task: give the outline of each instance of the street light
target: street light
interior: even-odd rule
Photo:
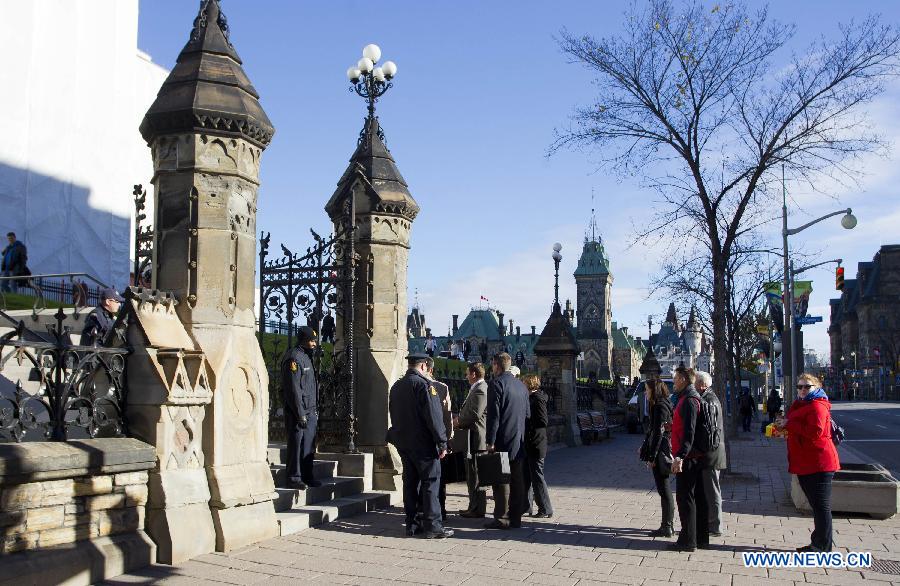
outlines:
[[[374,119],[375,103],[392,85],[391,80],[397,75],[397,65],[391,61],[386,61],[379,66],[378,63],[381,58],[381,50],[376,44],[368,44],[363,50],[361,59],[354,65],[347,69],[346,75],[351,84],[350,91],[354,91],[368,101],[368,117]]]
[[[783,178],[783,190],[782,225],[784,274],[783,278],[784,330],[784,351],[782,355],[782,369],[787,371],[783,377],[785,389],[785,402],[789,404],[794,392],[797,373],[794,329],[792,277],[792,267],[789,255],[788,236],[796,234],[826,219],[843,214],[841,221],[842,227],[849,230],[854,228],[857,224],[857,219],[852,213],[851,208],[830,213],[796,228],[789,229],[787,222],[786,189],[784,182],[784,166],[782,166]],[[785,361],[785,351],[790,359]],[[790,370],[786,370],[788,365]]]
[[[554,306],[553,310],[558,311],[560,307],[559,304],[559,268],[562,257],[561,252],[562,245],[558,242],[553,245],[553,252],[551,256],[555,264]]]

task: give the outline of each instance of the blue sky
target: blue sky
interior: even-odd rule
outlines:
[[[661,317],[669,301],[662,295],[648,296],[647,285],[665,250],[632,243],[633,225],[652,213],[655,198],[635,180],[597,169],[589,155],[572,151],[545,157],[556,127],[564,125],[575,106],[592,100],[591,75],[580,66],[568,64],[553,38],[561,29],[601,36],[619,31],[625,4],[595,1],[391,1],[376,3],[349,0],[290,2],[270,0],[222,0],[232,40],[277,132],[263,158],[258,227],[295,250],[309,245],[308,228],[329,229],[323,207],[352,154],[365,113],[364,102],[349,90],[344,71],[360,57],[362,46],[375,42],[399,66],[395,84],[377,107],[387,143],[422,210],[414,224],[409,269],[409,300],[417,297],[431,327],[440,332],[448,327],[452,312],[463,315],[484,296],[526,330],[533,324],[541,329],[552,304],[552,243],[562,242],[561,297],[574,297],[574,270],[590,215],[592,189],[596,198],[599,228],[609,253],[613,275],[613,319],[644,335],[648,313]],[[791,226],[850,205],[861,221],[856,231],[842,231],[836,218],[794,237],[791,245],[822,252],[821,259],[843,256],[851,278],[858,262],[870,260],[881,244],[900,243],[900,201],[895,147],[890,158],[866,161],[867,177],[859,188],[834,188],[835,199],[794,191]],[[900,22],[900,4],[893,2],[798,1],[772,4],[773,17],[799,26],[792,48],[801,50],[818,35],[833,36],[839,23],[875,12],[891,22]],[[188,36],[199,2],[190,0],[140,0],[139,45],[156,62],[170,69]],[[814,284],[810,313],[825,316],[825,324],[804,327],[807,345],[827,353],[827,300],[834,295],[832,269],[809,272]],[[868,110],[874,121],[893,142],[899,135],[896,86]],[[772,225],[771,242],[778,243],[777,225]]]

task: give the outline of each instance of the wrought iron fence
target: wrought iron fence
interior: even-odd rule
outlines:
[[[325,239],[310,229],[315,244],[300,255],[281,245],[283,256],[268,261],[270,234],[260,235],[260,312],[257,322],[260,344],[269,373],[270,387],[270,440],[285,440],[281,387],[282,379],[281,364],[286,351],[293,346],[299,327],[309,326],[320,333],[320,339],[329,338],[332,343],[329,353],[318,349],[313,359],[318,378],[318,435],[320,445],[332,448],[344,447],[351,452],[355,452],[354,373],[354,315],[353,306],[356,265],[357,260],[354,245],[355,231],[350,220],[356,214],[349,199],[345,207],[345,217],[332,236]]]
[[[541,389],[547,394],[548,398],[547,407],[548,411],[548,415],[554,415],[558,413],[560,401],[560,390],[557,378],[544,375],[545,376],[541,376]]]
[[[69,439],[71,430],[76,429],[81,437],[123,436],[127,432],[124,412],[126,396],[125,379],[125,364],[129,349],[122,347],[79,346],[72,344],[64,310],[60,308],[54,317],[56,324],[48,324],[46,332],[33,331],[0,310],[0,323],[13,329],[0,337],[0,429],[0,440],[13,441],[48,439],[59,442]],[[124,343],[123,317],[115,323],[111,337]],[[17,375],[15,382],[6,375],[27,373],[25,382]]]
[[[15,278],[20,282],[17,293],[34,298],[33,311],[46,309],[48,301],[72,306],[79,308],[95,306],[99,304],[102,290],[106,285],[88,273],[52,273]],[[7,306],[7,300],[2,290],[0,290],[0,308],[5,310]],[[11,277],[0,277],[0,280],[7,280]]]
[[[576,407],[578,412],[584,412],[593,410],[594,391],[589,387],[578,385],[576,388]]]
[[[144,212],[146,205],[146,199],[147,193],[142,184],[136,184],[133,191],[135,208],[134,222],[135,226],[134,243],[134,255],[132,273],[132,285],[148,288],[152,286],[152,263],[154,236],[153,226],[143,224],[147,217]]]

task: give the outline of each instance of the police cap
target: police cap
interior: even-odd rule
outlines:
[[[313,341],[317,340],[317,336],[316,331],[312,328],[307,326],[303,326],[298,329],[298,343],[303,343],[309,341]]]
[[[430,356],[428,354],[419,352],[411,353],[406,357],[406,359],[410,365],[414,365],[420,363],[426,362]]]

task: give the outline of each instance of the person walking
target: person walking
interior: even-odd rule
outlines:
[[[723,531],[722,520],[722,504],[720,480],[721,471],[726,468],[726,456],[723,409],[717,395],[712,389],[712,377],[708,372],[698,371],[695,377],[695,387],[701,398],[708,406],[707,412],[715,415],[715,422],[718,429],[719,443],[717,447],[706,452],[705,463],[702,473],[702,480],[708,507],[709,536],[721,537]]]
[[[681,527],[680,533],[676,542],[670,544],[669,549],[684,552],[691,552],[698,548],[705,549],[709,547],[708,505],[702,480],[702,471],[705,466],[705,454],[698,447],[698,429],[703,425],[701,409],[701,399],[693,385],[695,377],[693,369],[677,367],[674,376],[674,387],[677,395],[673,411],[672,437],[673,471],[676,475],[676,497]]]
[[[803,373],[798,377],[797,398],[790,407],[785,418],[780,418],[775,421],[776,428],[787,431],[787,453],[790,473],[797,475],[798,481],[813,511],[814,527],[809,545],[799,547],[798,551],[814,551],[830,552],[833,547],[831,502],[832,482],[836,471],[840,470],[839,457],[831,435],[831,404],[820,380],[810,373]]]
[[[783,401],[777,390],[773,389],[769,395],[766,404],[766,408],[769,421],[767,422],[770,424],[774,423],[782,409]]]
[[[548,425],[548,396],[540,387],[540,379],[535,373],[523,376],[522,381],[529,392],[529,404],[530,416],[526,419],[525,434],[525,448],[527,467],[524,477],[526,497],[525,512],[531,513],[533,503],[537,504],[537,513],[531,516],[538,518],[551,518],[554,514],[544,473],[544,465],[547,453],[548,443],[546,429]]]
[[[430,380],[433,387],[437,389],[442,409],[443,421],[447,435],[448,445],[448,456],[451,452],[449,447],[454,435],[453,428],[453,424],[452,405],[448,386],[444,383],[435,379],[434,372],[434,360],[431,356],[426,361],[427,376]],[[445,457],[440,460],[441,473],[440,480],[439,491],[438,495],[442,521],[446,521],[447,517],[446,504],[446,490],[447,478],[449,474],[450,458]]]
[[[406,375],[392,385],[389,396],[389,413],[392,424],[387,433],[387,440],[398,449],[403,469],[403,497],[407,535],[412,536],[421,533],[428,539],[439,539],[453,537],[454,531],[443,526],[439,504],[440,462],[447,454],[447,437],[442,408],[437,389],[427,377],[426,373],[428,354],[414,353],[407,356],[408,369]],[[422,518],[416,517],[421,504]]]
[[[435,353],[436,347],[436,340],[429,331],[426,337],[424,348],[425,348],[425,352],[429,357],[433,357]]]
[[[672,471],[671,434],[673,415],[673,410],[669,397],[668,385],[659,380],[652,379],[644,382],[644,392],[650,414],[644,443],[639,452],[640,458],[648,464],[652,472],[657,491],[661,500],[662,521],[658,529],[649,534],[655,537],[672,537],[674,533],[674,516],[675,504],[670,483]]]
[[[100,294],[100,303],[91,312],[85,320],[80,339],[79,345],[83,346],[104,345],[108,334],[114,324],[124,299],[114,288],[104,288]]]
[[[751,422],[756,406],[754,401],[750,394],[749,390],[743,389],[739,397],[738,403],[739,409],[739,413],[741,417],[743,431],[747,432],[751,431]]]
[[[456,422],[457,427],[468,431],[468,451],[466,455],[467,485],[469,500],[468,508],[460,512],[460,516],[467,518],[484,518],[486,511],[486,489],[478,487],[477,456],[486,452],[486,428],[487,384],[484,379],[485,371],[481,362],[467,364],[466,378],[471,387],[460,409]]]
[[[335,333],[336,329],[335,319],[330,310],[327,310],[325,315],[322,320],[321,333],[321,338],[322,342],[329,342],[334,344],[335,340]]]
[[[521,528],[521,516],[524,510],[524,465],[525,453],[524,444],[525,422],[530,415],[528,392],[523,383],[510,373],[511,359],[508,353],[500,352],[492,358],[493,377],[488,387],[486,425],[487,452],[508,452],[510,469],[510,484],[495,484],[492,488],[495,503],[494,512],[494,521],[486,524],[486,528],[495,529]]]
[[[318,487],[323,484],[314,478],[314,458],[316,447],[318,379],[312,359],[317,343],[317,334],[311,327],[303,326],[297,330],[297,345],[286,353],[282,363],[282,393],[287,441],[287,472],[289,488],[304,490],[308,487]]]
[[[0,275],[7,277],[25,276],[31,273],[27,270],[27,249],[23,243],[18,240],[14,232],[7,233],[8,244],[0,253]],[[3,279],[0,283],[0,288],[4,292],[18,293],[20,284],[20,280],[14,279]]]

